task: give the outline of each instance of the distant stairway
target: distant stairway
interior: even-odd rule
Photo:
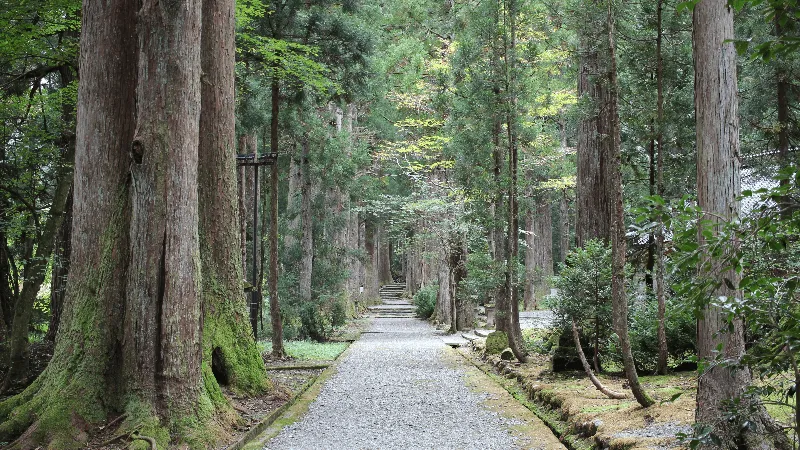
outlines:
[[[415,306],[405,299],[401,297],[405,289],[405,285],[400,283],[391,283],[383,286],[379,291],[382,304],[369,307],[369,310],[373,317],[384,318],[412,318],[416,317],[416,310]]]

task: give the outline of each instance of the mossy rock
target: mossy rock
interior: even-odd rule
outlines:
[[[506,333],[501,331],[494,331],[487,336],[486,341],[486,352],[490,354],[499,354],[505,349],[509,347],[509,342],[508,337]]]
[[[513,352],[510,348],[506,348],[500,353],[500,357],[502,360],[509,361],[515,359]]]

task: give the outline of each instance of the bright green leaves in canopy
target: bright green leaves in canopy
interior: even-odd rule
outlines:
[[[270,78],[275,76],[285,82],[305,86],[322,93],[340,89],[328,77],[329,70],[322,64],[316,61],[319,55],[317,48],[310,46],[244,32],[238,35],[237,50],[239,54],[247,56],[247,60],[253,63],[263,75]]]

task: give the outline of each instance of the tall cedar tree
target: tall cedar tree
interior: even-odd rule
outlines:
[[[706,241],[702,233],[707,226],[713,234],[719,233],[723,223],[737,218],[740,207],[737,198],[740,192],[739,130],[736,53],[732,40],[734,36],[733,12],[726,0],[702,0],[695,7],[693,14],[693,49],[695,73],[695,96],[698,203],[710,224],[698,227],[698,239],[701,244]],[[698,324],[697,337],[698,357],[713,364],[698,378],[696,422],[713,426],[720,443],[708,447],[721,449],[732,448],[786,448],[787,443],[782,440],[783,433],[774,431],[774,425],[763,407],[743,395],[751,381],[750,370],[734,367],[745,351],[744,326],[741,318],[729,319],[726,311],[714,305],[706,305]],[[738,297],[740,276],[734,269],[724,270],[712,261],[704,261],[701,265],[701,274],[721,281],[712,296]],[[748,417],[748,426],[727,419],[725,403],[741,397],[743,403],[736,407],[737,411],[747,411],[751,406],[755,417]],[[714,360],[718,357],[731,364],[717,364]]]
[[[614,330],[619,335],[625,372],[634,395],[641,406],[650,406],[653,402],[641,388],[633,361],[627,328],[627,301],[624,288],[625,247],[620,150],[620,131],[618,109],[613,5],[611,0],[588,0],[583,3],[587,22],[580,29],[580,64],[578,76],[578,94],[583,100],[585,110],[578,125],[577,168],[577,202],[576,245],[580,247],[593,238],[599,238],[612,245],[613,261],[612,288],[612,302]]]
[[[89,427],[114,414],[127,413],[123,427],[155,437],[162,447],[170,441],[201,447],[192,428],[208,426],[220,410],[231,411],[221,394],[202,341],[200,261],[218,261],[207,253],[217,245],[199,245],[198,173],[201,97],[201,2],[192,0],[186,4],[145,2],[137,12],[135,2],[118,1],[85,3],[83,8],[75,172],[73,254],[61,326],[52,360],[42,375],[22,393],[0,404],[0,439],[11,439],[30,429],[13,447],[29,448],[45,442],[52,448],[83,448]],[[230,355],[257,354],[254,341],[244,344],[231,342],[237,320],[220,308],[206,317],[226,315],[227,320],[216,320],[216,335],[210,341],[230,366],[238,360]],[[269,386],[262,365],[254,366],[255,358],[237,358],[252,363],[230,367],[232,373],[252,372],[247,378],[228,380],[236,390],[264,390]],[[227,36],[233,26],[232,2],[207,3],[207,18],[214,18]],[[218,238],[220,247],[229,247],[235,259],[239,249],[234,219]],[[237,283],[228,301],[235,302],[243,296]],[[233,181],[233,162],[226,163],[223,169]],[[215,151],[233,158],[232,151],[219,146]],[[228,45],[224,59],[233,59],[232,46]],[[206,309],[222,303],[206,298]],[[224,87],[225,96],[232,97],[232,85]],[[209,205],[212,212],[226,206]],[[230,306],[231,315],[243,308]]]

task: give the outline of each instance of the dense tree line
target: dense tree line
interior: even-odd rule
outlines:
[[[637,380],[641,370],[665,373],[696,354],[700,372],[695,444],[753,447],[766,435],[776,448],[797,437],[798,422],[775,423],[763,403],[800,385],[796,347],[797,170],[798,10],[794,0],[724,0],[629,2],[590,0],[397,1],[384,3],[303,1],[77,2],[73,0],[12,1],[0,14],[0,341],[4,392],[16,394],[0,403],[0,439],[17,439],[19,449],[42,442],[61,448],[81,446],[81,426],[126,413],[125,427],[155,437],[160,445],[213,446],[212,433],[197,433],[236,419],[219,386],[250,396],[270,390],[255,340],[271,339],[273,357],[282,357],[284,339],[326,339],[344,322],[378,299],[381,284],[404,281],[409,295],[432,301],[431,319],[451,331],[473,328],[477,305],[493,310],[517,360],[528,358],[519,322],[520,309],[555,308],[565,345],[602,392],[614,397],[593,374],[609,362],[621,366],[636,400],[645,408],[655,401]],[[53,356],[43,373],[30,366],[32,345]],[[595,277],[594,291],[568,288],[588,284],[588,273]],[[732,414],[731,406],[747,405],[748,414]]]

